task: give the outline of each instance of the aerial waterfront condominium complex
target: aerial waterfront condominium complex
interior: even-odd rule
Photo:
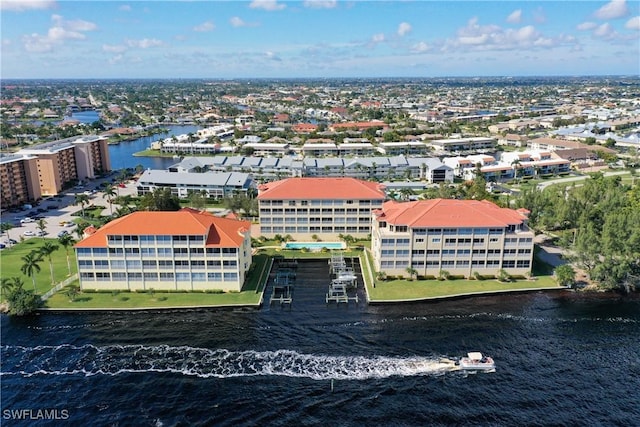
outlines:
[[[425,276],[438,276],[442,271],[471,278],[477,273],[483,275],[497,275],[502,268],[510,275],[527,275],[532,269],[534,233],[527,226],[527,212],[500,207],[488,201],[439,199],[400,203],[393,201],[385,202],[381,209],[374,211],[372,230],[372,251],[376,270],[392,275],[409,276],[408,268],[415,270],[414,274]]]
[[[136,212],[110,222],[75,245],[81,289],[110,290],[166,290],[199,291],[208,290],[241,291],[246,274],[251,264],[251,249],[250,222],[217,217],[207,213],[185,208],[174,212]]]
[[[289,235],[296,240],[309,240],[315,236],[322,240],[337,239],[340,234],[361,238],[367,237],[371,231],[371,212],[382,207],[385,196],[382,184],[350,178],[301,178],[297,177],[266,183],[258,187],[258,195],[260,226],[260,234],[268,238],[279,234],[284,236]]]

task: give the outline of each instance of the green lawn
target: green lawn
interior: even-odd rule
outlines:
[[[50,241],[59,246],[57,251],[52,254],[52,259],[55,282],[60,282],[64,280],[68,277],[68,269],[65,248],[58,243],[57,239],[36,237],[32,237],[11,247],[3,249],[0,253],[0,277],[5,278],[20,277],[24,282],[24,288],[28,290],[33,290],[33,283],[31,277],[25,275],[21,272],[21,268],[24,263],[21,258],[32,251],[37,250],[43,245],[45,241]],[[42,294],[51,289],[51,279],[49,261],[45,257],[40,264],[40,272],[35,274],[37,294]],[[72,274],[77,273],[75,253],[74,248],[69,248],[70,261]]]
[[[530,289],[560,288],[550,275],[535,276],[535,280],[519,280],[505,283],[494,280],[470,280],[466,279],[446,280],[387,280],[383,281],[375,279],[375,287],[370,281],[371,274],[374,270],[372,265],[366,262],[367,258],[363,255],[361,261],[370,302],[385,301],[416,300],[451,296],[455,295]],[[372,262],[371,255],[368,259]]]
[[[46,301],[45,308],[62,309],[118,309],[176,307],[242,305],[257,305],[262,295],[252,290],[248,291],[217,294],[200,292],[184,293],[171,293],[155,292],[154,294],[146,293],[117,292],[81,293],[72,302],[65,294],[64,289],[54,295]]]
[[[367,290],[371,301],[388,301],[408,299],[423,299],[450,296],[454,295],[529,289],[539,289],[555,287],[560,288],[548,275],[532,281],[526,280],[520,280],[506,283],[502,283],[495,280],[468,280],[464,279],[456,280],[416,280],[412,281],[406,280],[376,281],[375,288],[369,286]]]

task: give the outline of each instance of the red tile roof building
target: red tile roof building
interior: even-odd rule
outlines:
[[[297,240],[309,240],[315,235],[322,240],[336,240],[340,234],[349,235],[360,238],[365,237],[371,232],[371,211],[380,208],[385,198],[383,187],[378,183],[346,178],[292,178],[267,183],[258,187],[258,198],[260,217],[260,234],[268,238],[277,235],[290,235]]]
[[[476,272],[482,275],[497,275],[501,269],[512,275],[526,275],[532,270],[534,233],[528,228],[526,212],[500,207],[488,201],[441,199],[419,201],[399,203],[394,201],[384,202],[382,209],[373,212],[372,239],[372,251],[376,270],[392,275],[410,276],[407,269],[412,268],[421,276],[438,276],[442,270],[451,274],[473,277]]]
[[[240,291],[251,262],[250,222],[216,217],[208,213],[186,208],[176,212],[136,212],[110,222],[76,244],[76,250],[81,288],[104,290],[173,290],[196,291],[216,289],[228,291]]]

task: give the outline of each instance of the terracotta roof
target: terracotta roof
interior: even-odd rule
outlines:
[[[186,208],[179,211],[159,212],[138,211],[110,222],[99,229],[93,234],[77,243],[75,247],[107,247],[107,235],[206,235],[206,246],[225,247],[238,247],[242,245],[244,239],[243,232],[250,229],[250,222],[217,217],[207,212],[202,212],[192,209]]]
[[[345,177],[343,178],[291,178],[267,183],[258,187],[260,193],[258,197],[259,200],[326,199],[373,199],[382,200],[386,197],[382,185],[374,182],[360,180],[352,178]]]
[[[418,227],[504,227],[519,224],[525,219],[523,215],[512,209],[502,208],[488,201],[447,199],[432,199],[428,200],[401,203],[393,201],[384,202],[382,210],[377,210],[378,220],[383,220],[390,224],[399,225],[405,225],[413,228]]]

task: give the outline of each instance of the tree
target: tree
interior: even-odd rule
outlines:
[[[42,247],[40,248],[40,252],[43,256],[47,258],[49,263],[51,276],[51,284],[53,285],[55,281],[54,274],[53,264],[52,259],[52,254],[58,249],[58,245],[55,244],[50,241],[46,241]]]
[[[10,278],[6,277],[8,278],[3,278],[1,279],[0,288],[0,301],[2,301],[2,295],[8,295],[15,287],[15,279],[22,280],[18,278]]]
[[[67,264],[68,268],[68,275],[71,275],[71,268],[69,252],[69,248],[73,246],[75,244],[75,240],[71,234],[64,234],[58,238],[58,243],[64,247],[65,248]]]
[[[113,201],[116,196],[117,196],[117,192],[113,185],[109,184],[104,188],[103,193],[103,198],[106,198],[109,204],[110,208],[110,213],[112,217],[113,215]]]
[[[82,194],[76,194],[75,199],[75,205],[79,205],[81,206],[82,214],[83,219],[85,216],[84,206],[89,204],[89,196],[85,194],[81,193]]]
[[[41,299],[31,291],[27,291],[21,287],[12,291],[8,296],[9,312],[10,315],[15,315],[20,316],[32,313],[36,309],[40,306]]]
[[[177,211],[181,209],[180,202],[177,196],[173,195],[170,188],[166,187],[155,189],[153,192],[145,194],[142,198],[139,204],[139,210],[156,211]]]
[[[40,263],[43,261],[41,253],[35,250],[22,257],[23,264],[21,267],[21,272],[26,275],[31,277],[33,282],[34,291],[37,291],[36,286],[35,277],[35,273],[41,272]]]
[[[73,285],[68,287],[65,293],[65,294],[69,299],[72,302],[74,302],[76,298],[80,291],[78,287],[78,286]]]
[[[416,277],[418,272],[417,271],[415,268],[411,267],[407,267],[405,270],[409,275],[411,280],[412,280]]]
[[[13,225],[9,223],[3,222],[1,223],[0,224],[0,233],[6,233],[7,237],[7,239],[10,239],[9,232],[13,227]]]
[[[555,268],[554,272],[555,278],[559,286],[568,287],[575,283],[575,270],[568,264],[564,264]]]
[[[39,229],[40,233],[43,237],[44,238],[45,233],[46,235],[46,228],[47,222],[43,219],[39,219],[36,224],[37,224],[37,228]]]

